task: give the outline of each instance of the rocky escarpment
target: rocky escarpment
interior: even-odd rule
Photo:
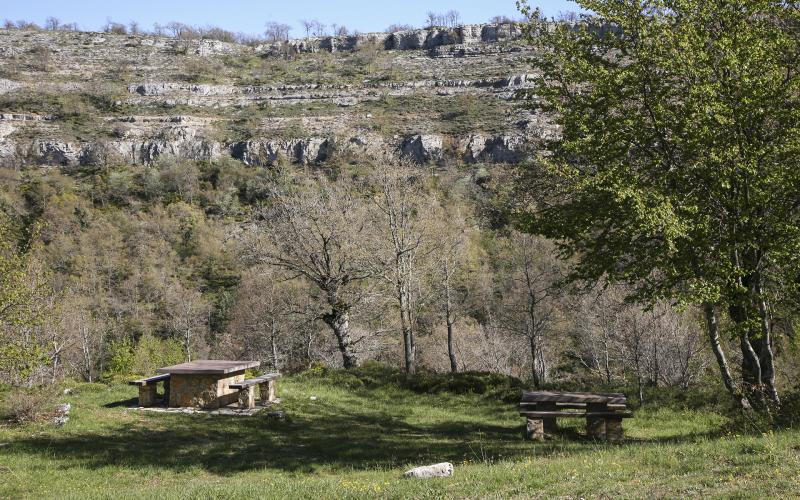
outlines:
[[[442,28],[436,27],[398,31],[390,34],[380,33],[372,33],[343,36],[312,37],[285,42],[259,45],[255,49],[256,53],[279,55],[289,52],[302,53],[312,53],[322,51],[336,52],[351,51],[367,45],[377,44],[387,50],[432,50],[442,46],[453,45],[476,45],[518,40],[523,37],[522,27],[517,23],[498,23],[494,24],[482,24],[464,25],[452,28]]]
[[[236,159],[249,166],[266,167],[282,162],[305,165],[323,163],[338,154],[391,162],[401,159],[421,164],[441,161],[445,155],[444,142],[449,139],[453,141],[456,157],[468,163],[513,163],[520,159],[526,148],[524,134],[492,136],[475,134],[453,139],[437,134],[424,134],[387,138],[375,133],[352,135],[345,134],[296,138],[261,138],[238,141],[221,141],[213,139],[213,129],[209,120],[178,116],[163,118],[123,117],[112,123],[139,126],[123,132],[121,137],[92,141],[64,141],[48,135],[44,128],[41,136],[29,141],[7,141],[2,139],[21,123],[49,123],[48,118],[29,115],[0,115],[0,166],[15,166],[20,159],[29,163],[59,167],[100,166],[111,163],[152,165],[161,159],[170,158],[198,161],[215,161],[225,158]]]
[[[256,168],[283,162],[306,165],[324,163],[343,156],[352,161],[409,161],[421,164],[451,160],[468,163],[511,163],[521,161],[535,145],[555,132],[547,120],[518,107],[513,98],[536,78],[527,64],[529,48],[520,42],[522,28],[512,23],[475,25],[305,39],[253,46],[207,40],[177,40],[160,37],[71,32],[0,30],[0,165],[17,167],[28,164],[70,167],[119,163],[151,165],[168,158],[202,161],[236,160]]]

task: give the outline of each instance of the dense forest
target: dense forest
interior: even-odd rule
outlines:
[[[590,20],[543,21],[528,10],[525,44],[534,51],[524,60],[541,77],[502,106],[511,118],[537,116],[556,125],[560,132],[528,143],[525,157],[478,165],[448,154],[447,138],[432,155],[424,136],[403,144],[401,158],[360,155],[330,145],[319,159],[296,161],[279,153],[267,160],[214,157],[199,160],[164,153],[131,163],[109,157],[54,166],[22,153],[2,173],[2,379],[7,384],[30,387],[65,379],[118,380],[176,362],[202,358],[254,359],[279,372],[298,372],[318,364],[351,369],[370,359],[413,372],[485,371],[515,376],[535,387],[626,387],[644,399],[647,387],[689,387],[723,382],[733,394],[745,395],[734,382],[743,379],[778,404],[777,387],[789,389],[795,375],[794,286],[790,281],[797,179],[784,169],[757,186],[745,182],[753,173],[738,171],[737,160],[766,169],[742,144],[762,151],[762,159],[790,156],[792,135],[774,125],[795,119],[779,110],[793,99],[779,81],[760,82],[781,99],[760,98],[753,111],[763,121],[746,123],[754,132],[742,133],[723,107],[750,87],[706,101],[696,96],[703,85],[683,84],[691,71],[725,71],[701,58],[679,64],[664,56],[671,38],[642,49],[605,23],[599,28]],[[87,134],[91,113],[117,109],[107,99],[83,94],[77,102],[3,99],[8,106],[55,111],[79,139]],[[454,132],[491,129],[481,120],[503,122],[480,97],[444,97],[438,125],[464,123]],[[340,68],[332,52],[267,54],[246,64],[317,68],[316,77],[346,77],[350,54]],[[225,129],[229,137],[256,138],[259,119],[276,119],[276,110],[264,106],[240,108]],[[410,103],[386,97],[365,104],[388,124],[392,113]],[[653,15],[608,11],[608,17],[630,31]],[[723,108],[695,136],[686,136],[708,106]],[[761,74],[779,74],[789,62],[770,59],[761,61]],[[46,72],[52,61],[39,68],[5,67],[5,77]],[[456,30],[457,16],[433,15],[429,24]],[[370,45],[369,72],[384,71],[379,48]],[[740,28],[745,33],[778,32],[766,21]],[[766,53],[788,42],[778,36],[766,50],[753,41],[749,53]],[[175,30],[174,38],[204,39],[203,31]],[[661,65],[672,77],[654,81],[650,70]],[[107,35],[127,35],[125,28],[110,22]],[[203,78],[196,60],[174,53]],[[758,247],[757,240],[769,233],[776,247]],[[284,29],[268,41],[288,44]],[[592,46],[607,51],[599,61],[589,53]],[[692,185],[717,187],[690,196]],[[742,157],[724,148],[739,143]],[[108,137],[123,136],[127,131],[113,129]],[[715,161],[697,160],[710,150]],[[689,44],[693,33],[677,32]],[[728,50],[722,42],[707,52]],[[7,29],[35,30],[10,23]],[[633,94],[614,93],[619,85]],[[711,237],[718,228],[727,236]]]

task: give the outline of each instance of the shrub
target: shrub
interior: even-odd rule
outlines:
[[[184,360],[183,348],[181,343],[174,339],[162,339],[146,332],[136,343],[128,338],[118,341],[112,341],[109,348],[110,357],[107,363],[107,369],[103,377],[107,380],[123,380],[132,376],[147,375],[154,373],[157,368],[179,363]]]
[[[495,373],[479,372],[448,373],[442,374],[424,370],[409,376],[399,369],[388,366],[375,361],[367,361],[359,367],[351,370],[332,369],[318,363],[299,376],[309,379],[322,379],[334,385],[354,389],[365,387],[378,387],[388,385],[395,385],[419,393],[433,394],[438,393],[466,394],[470,393],[483,395],[488,399],[494,399],[509,402],[518,402],[521,390],[525,387],[522,381],[517,378]]]
[[[21,424],[43,420],[52,415],[55,401],[54,392],[48,388],[38,388],[29,390],[23,389],[18,389],[6,394],[0,409],[0,413],[3,419],[14,423]]]

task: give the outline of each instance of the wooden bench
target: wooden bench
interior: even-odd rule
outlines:
[[[276,379],[280,377],[280,373],[269,373],[253,378],[231,384],[228,387],[232,389],[239,390],[239,408],[255,408],[255,387],[259,386],[260,400],[262,405],[266,405],[275,401],[276,397],[276,386],[275,388]]]
[[[157,385],[159,382],[163,382],[164,392],[164,398],[169,402],[169,392],[170,388],[169,384],[170,376],[168,373],[129,382],[129,385],[139,386],[139,405],[143,407],[153,406],[155,404],[157,397]]]
[[[623,437],[622,419],[633,417],[632,413],[627,410],[627,399],[623,393],[590,393],[538,391],[536,392],[523,392],[520,404],[520,415],[525,416],[527,420],[526,431],[528,437],[534,440],[543,440],[546,434],[551,434],[557,430],[556,419],[564,417],[573,418],[586,418],[587,436],[594,439],[612,442],[621,442]]]

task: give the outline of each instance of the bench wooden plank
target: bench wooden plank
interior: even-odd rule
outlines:
[[[604,412],[600,412],[596,411],[588,412],[556,411],[522,411],[518,414],[525,417],[537,419],[552,417],[575,417],[579,418],[586,417],[590,418],[595,417],[610,417],[629,418],[633,417],[632,412],[616,412],[612,411]]]
[[[259,384],[274,380],[280,377],[282,375],[279,373],[271,373],[231,384],[228,386],[233,389],[239,389],[239,390]]]
[[[170,378],[170,374],[163,374],[143,379],[136,380],[128,382],[129,385],[140,386],[144,386],[154,384],[161,381],[165,381]]]
[[[534,392],[523,392],[522,397],[522,402],[545,402],[568,403],[582,403],[584,404],[591,403],[625,404],[628,400],[623,393],[578,393],[545,391],[536,391]]]
[[[585,403],[563,403],[557,402],[556,405],[558,408],[573,409],[585,409],[588,405]],[[525,401],[519,403],[520,408],[527,408],[534,412],[537,408],[537,405],[540,405],[542,403],[532,402],[523,402]],[[623,410],[627,409],[627,404],[608,404],[608,409],[619,410]]]

